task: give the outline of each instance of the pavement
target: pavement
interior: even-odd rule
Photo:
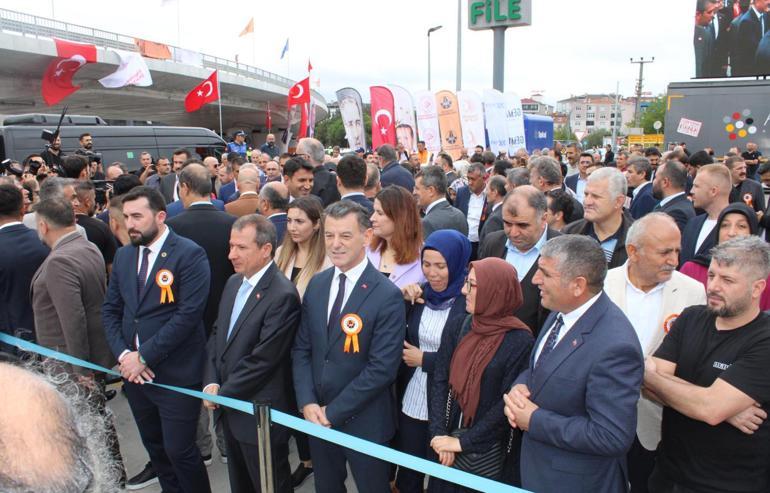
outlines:
[[[140,439],[138,431],[126,398],[122,392],[118,391],[116,397],[107,404],[114,414],[121,451],[128,476],[131,477],[142,470],[149,459]],[[214,444],[213,449],[213,463],[207,469],[209,477],[212,493],[226,493],[230,492],[227,470],[227,465],[221,462],[219,452]],[[313,474],[298,488],[294,490],[299,493],[310,493],[315,491]],[[290,439],[290,464],[293,472],[299,462],[294,439]],[[158,483],[137,491],[144,493],[161,493],[161,489]],[[352,493],[357,491],[351,474],[349,472],[346,484],[347,491]],[[109,387],[119,389],[120,384]],[[212,430],[212,440],[215,438]]]

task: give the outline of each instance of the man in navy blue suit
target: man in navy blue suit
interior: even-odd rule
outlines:
[[[49,253],[49,249],[40,240],[36,232],[26,227],[21,221],[23,214],[23,192],[11,184],[0,184],[0,191],[0,262],[0,330],[13,335],[20,329],[28,329],[30,337],[34,335],[34,318],[29,294],[32,278]]]
[[[541,289],[541,304],[550,311],[530,358],[530,366],[517,379],[511,391],[505,395],[505,413],[511,425],[522,430],[521,475],[523,488],[532,491],[563,491],[593,493],[627,492],[628,478],[626,455],[635,437],[638,399],[644,370],[643,354],[634,329],[624,314],[602,290],[607,270],[603,251],[596,241],[585,236],[563,235],[550,240],[542,250],[533,282]]]
[[[732,22],[730,39],[732,40],[730,52],[730,57],[732,69],[731,76],[746,76],[760,73],[755,64],[755,56],[762,37],[770,30],[770,19],[767,14],[768,0],[752,0],[751,4],[746,12]]]
[[[365,195],[364,191],[367,177],[367,168],[364,160],[355,155],[348,155],[340,159],[337,165],[337,187],[342,199],[346,199],[355,202],[364,208],[370,216],[373,212],[373,201],[368,199]]]
[[[652,186],[650,179],[652,172],[651,164],[647,158],[639,156],[635,156],[630,159],[625,173],[629,187],[633,187],[632,198],[629,211],[631,215],[635,220],[640,218],[651,212],[656,206],[658,201],[653,197]]]
[[[468,186],[460,188],[457,192],[454,206],[462,212],[466,217],[468,228],[468,237],[472,247],[471,260],[478,259],[478,253],[480,234],[485,222],[487,214],[487,200],[485,190],[485,180],[486,172],[482,163],[474,163],[469,166],[466,176],[468,181]]]
[[[158,191],[142,186],[134,189],[123,197],[123,214],[132,244],[117,250],[103,310],[103,321],[110,348],[119,361],[128,400],[143,442],[164,492],[211,493],[208,476],[195,439],[201,402],[197,399],[144,383],[150,382],[200,389],[205,355],[205,337],[202,319],[210,285],[210,270],[205,251],[193,242],[177,235],[165,223],[165,201]]]
[[[384,144],[377,149],[377,154],[383,164],[381,168],[381,175],[380,180],[383,188],[390,185],[397,185],[407,189],[410,193],[414,188],[414,178],[412,174],[399,164],[396,150],[390,144]]]
[[[326,251],[335,266],[318,274],[311,279],[304,297],[302,319],[292,352],[293,374],[297,403],[306,420],[380,444],[388,443],[395,433],[395,402],[391,387],[399,368],[405,334],[405,316],[401,291],[368,262],[364,251],[372,236],[369,218],[359,205],[343,199],[325,210],[325,235]],[[360,453],[310,436],[309,440],[317,493],[345,491],[346,463],[350,466],[359,492],[389,492],[389,464]]]

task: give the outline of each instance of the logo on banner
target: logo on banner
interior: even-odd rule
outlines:
[[[445,95],[442,99],[441,104],[442,108],[446,110],[450,109],[452,107],[452,103],[450,99],[446,96]]]
[[[451,129],[446,139],[448,144],[452,145],[456,143],[457,142],[457,138],[454,133]]]

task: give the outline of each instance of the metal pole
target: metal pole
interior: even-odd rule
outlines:
[[[457,5],[457,52],[456,75],[456,91],[461,91],[462,56],[462,0],[458,0]]]
[[[222,98],[221,88],[219,75],[217,70],[217,81],[218,101],[219,123],[219,131],[220,137],[224,138],[223,130],[222,117],[222,106],[221,102]]]
[[[254,401],[254,414],[257,420],[257,440],[261,493],[274,493],[275,487],[270,434],[271,421],[270,416],[270,407],[268,403]]]
[[[633,64],[639,64],[639,78],[637,82],[636,91],[636,101],[634,115],[634,125],[639,128],[639,121],[640,103],[643,85],[643,73],[644,65],[648,63],[653,63],[655,58],[653,56],[651,60],[645,60],[642,56],[639,60],[635,60],[631,57],[630,62]]]
[[[620,116],[618,113],[619,83],[617,80],[616,85],[615,102],[613,106],[613,111],[615,116],[613,120],[612,137],[612,142],[611,147],[614,151],[616,148],[617,137],[618,123],[618,119]]]
[[[502,92],[504,91],[504,63],[505,41],[505,27],[497,27],[493,29],[493,88]]]
[[[431,89],[431,51],[430,36],[431,32],[429,29],[427,36],[428,60],[427,65],[428,65],[427,69],[428,73],[428,81],[427,85],[429,92]]]

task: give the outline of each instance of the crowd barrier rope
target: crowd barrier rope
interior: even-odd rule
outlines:
[[[525,490],[452,468],[395,450],[388,447],[321,426],[274,409],[270,409],[270,417],[273,422],[286,427],[387,462],[395,464],[468,488],[484,492],[505,493],[529,493]],[[120,376],[119,372],[92,363],[36,344],[4,333],[0,333],[0,341],[25,351],[35,353],[47,358],[51,358],[73,365],[116,376]],[[151,382],[151,384],[171,391],[214,402],[219,405],[254,415],[254,403],[222,396],[214,396],[190,389]]]

